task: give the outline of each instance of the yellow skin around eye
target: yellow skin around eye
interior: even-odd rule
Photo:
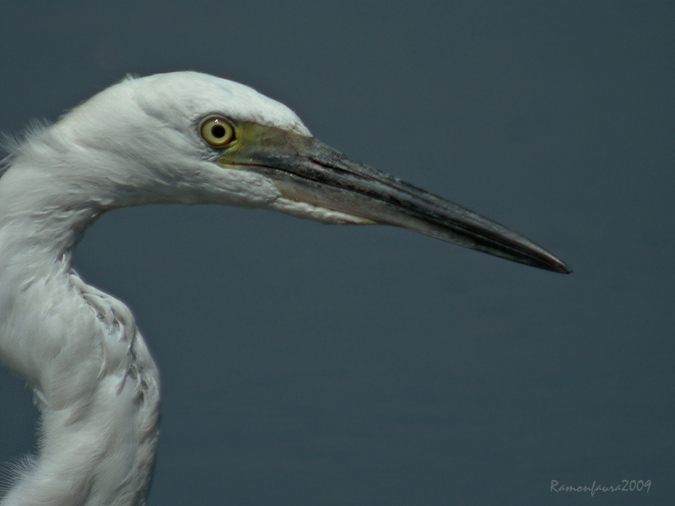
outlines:
[[[231,124],[221,117],[209,117],[202,124],[200,130],[202,138],[210,145],[214,147],[222,147],[230,143],[234,138],[234,130]]]

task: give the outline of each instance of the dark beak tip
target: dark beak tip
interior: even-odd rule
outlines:
[[[559,259],[555,257],[551,258],[548,258],[546,263],[543,265],[538,265],[536,266],[550,271],[563,274],[571,274],[573,271],[566,263]]]
[[[564,274],[569,274],[573,273],[573,269],[572,269],[568,266],[565,264],[563,264],[560,266],[561,268],[559,272],[560,272]]]
[[[555,267],[554,271],[556,272],[564,274],[570,274],[574,271],[573,270],[565,264],[561,264]]]

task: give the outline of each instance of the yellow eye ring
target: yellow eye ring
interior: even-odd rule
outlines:
[[[232,142],[235,138],[235,134],[233,126],[225,119],[219,116],[211,116],[203,120],[200,126],[200,132],[203,139],[210,145],[217,148],[221,148]]]

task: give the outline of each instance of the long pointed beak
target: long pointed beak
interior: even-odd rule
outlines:
[[[446,241],[534,267],[568,274],[572,270],[560,259],[534,242],[483,216],[349,158],[318,140],[308,137],[296,137],[282,149],[261,149],[250,157],[245,165],[271,178],[281,190],[285,197],[348,214],[377,223],[399,226]]]

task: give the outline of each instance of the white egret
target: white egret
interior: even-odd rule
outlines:
[[[24,140],[11,147],[0,182],[0,360],[32,385],[41,415],[39,453],[22,466],[2,501],[2,506],[49,505],[140,505],[145,503],[157,444],[160,391],[159,373],[129,309],[116,299],[83,282],[71,266],[71,252],[83,233],[102,213],[118,207],[157,203],[213,203],[267,208],[330,223],[395,225],[535,267],[566,273],[571,271],[562,261],[534,243],[488,219],[350,159],[317,140],[291,110],[245,86],[200,73],[182,72],[122,80],[69,112],[52,125],[27,134]]]

